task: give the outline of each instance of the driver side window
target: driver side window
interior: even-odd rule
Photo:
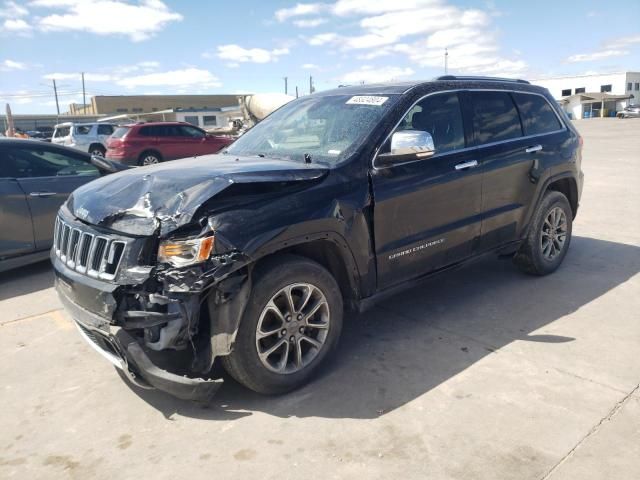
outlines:
[[[428,132],[433,138],[436,153],[439,154],[465,147],[465,141],[462,115],[459,100],[457,93],[444,93],[428,96],[418,103],[408,112],[400,123],[396,131],[415,130]]]
[[[99,175],[97,168],[85,161],[73,155],[45,149],[31,150],[20,148],[16,148],[9,151],[10,163],[12,164],[13,176],[17,178],[26,178],[79,175]]]

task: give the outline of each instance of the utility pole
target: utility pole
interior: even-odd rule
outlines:
[[[448,73],[448,50],[449,49],[445,48],[444,61],[444,70],[446,76]]]
[[[300,97],[299,96],[298,90],[298,86],[296,85],[295,89],[296,93],[296,98]]]
[[[312,94],[316,91],[315,90],[313,83],[313,78],[311,75],[309,78],[309,93]]]
[[[55,79],[52,79],[54,92],[56,104],[57,112],[58,117],[60,114],[60,112],[58,98],[56,83]]]
[[[288,94],[288,77],[284,76],[286,77],[283,77],[284,81],[284,90],[285,94]]]
[[[84,72],[82,72],[82,81],[83,99],[83,114],[85,114],[87,113],[86,106],[86,98],[85,87]]]

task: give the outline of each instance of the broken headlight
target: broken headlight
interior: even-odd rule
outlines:
[[[176,267],[183,267],[199,263],[208,259],[213,249],[215,240],[214,236],[182,240],[167,240],[161,242],[158,251],[158,260],[164,263],[168,263]]]

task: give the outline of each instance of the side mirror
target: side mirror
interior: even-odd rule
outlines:
[[[101,156],[91,155],[91,164],[95,166],[99,170],[101,175],[105,175],[109,174],[114,173],[132,168],[127,165],[111,161]]]
[[[403,162],[427,158],[431,156],[435,153],[435,149],[433,139],[430,133],[424,131],[412,130],[406,130],[392,133],[391,140],[390,152],[378,155],[377,160],[378,166],[384,167]]]

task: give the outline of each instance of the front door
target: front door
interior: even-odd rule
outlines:
[[[16,178],[16,169],[7,154],[6,149],[0,146],[0,258],[30,253],[35,250],[31,217],[25,193],[21,188]]]
[[[466,149],[466,138],[458,93],[452,92],[427,96],[410,109],[396,130],[421,130],[430,133],[434,141],[435,153],[432,157],[384,168],[371,170],[374,195],[374,230],[379,288],[384,288],[457,262],[472,255],[475,242],[480,235],[481,214],[481,170],[474,152]],[[381,153],[390,147],[384,144]]]
[[[99,176],[99,171],[87,161],[86,155],[70,150],[49,147],[45,145],[35,147],[30,142],[24,146],[7,148],[7,153],[16,167],[16,173],[17,181],[25,195],[29,206],[33,223],[33,234],[36,250],[42,250],[50,247],[52,243],[54,221],[59,208],[73,190]]]

